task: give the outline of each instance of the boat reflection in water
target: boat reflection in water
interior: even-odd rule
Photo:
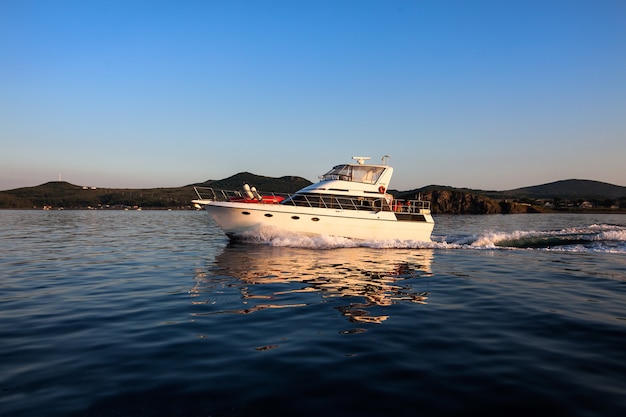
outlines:
[[[277,247],[249,244],[229,244],[207,269],[197,272],[195,277],[196,285],[190,290],[194,305],[202,305],[203,309],[195,315],[224,314],[248,314],[259,310],[272,309],[297,308],[320,303],[333,301],[333,306],[351,321],[379,323],[387,319],[388,315],[374,313],[369,310],[376,309],[378,313],[387,313],[384,307],[403,302],[426,304],[428,294],[415,279],[430,276],[433,251],[428,249],[397,249],[341,248],[329,250],[316,250],[288,247]]]

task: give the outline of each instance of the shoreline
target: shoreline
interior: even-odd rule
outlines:
[[[47,208],[39,207],[6,207],[0,208],[0,211],[24,210],[25,211],[203,211],[203,209],[198,209],[191,206],[186,207],[136,207],[122,208],[112,207],[108,208],[80,207],[51,207]],[[626,214],[626,209],[622,208],[611,209],[591,208],[581,209],[577,208],[567,209],[548,209],[535,207],[535,210],[526,212],[498,213],[433,213],[432,216],[443,215],[451,215],[455,216],[470,215],[503,215],[526,214],[621,214]]]

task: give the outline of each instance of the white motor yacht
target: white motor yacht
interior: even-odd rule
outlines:
[[[363,240],[409,240],[429,242],[434,225],[430,210],[430,202],[419,199],[403,200],[394,199],[387,191],[394,169],[386,163],[388,156],[383,157],[381,164],[365,164],[371,158],[354,156],[354,163],[337,165],[320,177],[320,181],[291,194],[271,193],[261,193],[246,183],[240,191],[223,190],[205,187],[194,187],[199,198],[192,201],[195,205],[206,209],[226,235],[232,239],[246,238],[261,233],[287,232],[308,235],[328,235]]]

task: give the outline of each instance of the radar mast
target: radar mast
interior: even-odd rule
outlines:
[[[352,159],[358,161],[356,162],[360,165],[363,165],[365,161],[365,160],[369,160],[371,159],[370,157],[354,156],[353,155]]]

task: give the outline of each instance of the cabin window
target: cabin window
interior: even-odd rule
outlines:
[[[358,182],[369,184],[375,184],[378,180],[385,168],[381,167],[362,165],[364,166],[353,166],[353,181]]]
[[[311,218],[311,220],[315,222],[316,222],[320,220],[319,218],[315,217]]]
[[[269,213],[264,214],[265,217],[273,217],[273,215]]]
[[[364,165],[338,165],[322,176],[321,177],[322,180],[337,180],[350,181],[371,184],[375,184],[385,170],[385,167]]]
[[[244,215],[250,215],[250,212],[244,211],[241,213]]]
[[[297,216],[292,216],[291,218],[295,220],[297,220],[301,217]]]

